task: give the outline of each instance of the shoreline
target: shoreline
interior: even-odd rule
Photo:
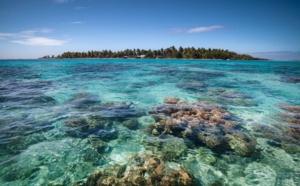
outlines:
[[[248,59],[250,60],[242,59],[204,59],[182,58],[36,58],[39,60],[46,60],[65,59],[120,59],[127,60],[125,59],[132,60],[134,59],[139,60],[196,60],[203,61],[207,60],[218,61],[273,61],[269,59]],[[27,59],[15,59],[18,60],[27,60]],[[298,61],[299,63],[300,61],[300,60]]]
[[[196,59],[178,58],[140,58],[126,58],[129,60],[135,60],[133,59],[140,60],[152,60],[150,59],[157,60],[181,60],[190,61],[194,60],[201,61],[208,61],[206,60],[213,61],[256,61],[273,62],[287,62],[298,63],[300,62],[300,58],[299,60],[275,60],[269,59],[259,60],[255,60],[237,59],[232,59],[228,60],[220,59]],[[31,58],[33,59],[27,58],[29,59],[0,59],[0,63],[2,61],[6,61],[13,60],[11,61],[24,60],[65,60],[69,59],[80,60],[78,59],[87,60],[97,60],[101,59],[108,60],[118,60],[116,59],[127,60],[123,58]]]

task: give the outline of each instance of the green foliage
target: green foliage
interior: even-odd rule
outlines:
[[[145,58],[175,58],[198,59],[220,59],[225,60],[229,59],[234,60],[262,60],[259,58],[255,58],[249,55],[245,54],[238,54],[234,52],[226,50],[220,49],[212,49],[198,48],[190,47],[186,48],[180,47],[177,49],[173,46],[165,49],[162,48],[157,50],[132,49],[128,49],[121,51],[113,52],[110,50],[95,51],[81,52],[66,52],[56,57],[52,56],[52,58],[121,58],[125,57],[131,58],[135,58],[142,55],[145,55]],[[50,58],[49,56],[44,56],[45,59]]]

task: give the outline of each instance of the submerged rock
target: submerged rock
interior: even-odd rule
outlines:
[[[80,93],[73,95],[73,97],[67,102],[69,103],[71,107],[82,110],[86,110],[90,109],[91,106],[96,105],[101,103],[98,97],[92,95],[88,93]]]
[[[92,162],[94,166],[95,165],[99,164],[99,162],[100,158],[101,160],[101,155],[98,153],[96,149],[88,148],[84,150],[84,154],[82,158],[82,161],[85,162]]]
[[[90,110],[86,110],[87,112],[93,114],[88,114],[84,116],[75,116],[66,121],[65,124],[68,128],[66,129],[68,134],[74,137],[86,137],[92,134],[97,135],[101,140],[108,141],[117,138],[118,132],[117,128],[119,124],[124,124],[122,125],[132,130],[138,129],[139,125],[137,118],[144,115],[145,113],[133,107],[131,103],[121,102],[108,102],[106,103],[96,104],[89,107]]]
[[[2,96],[0,94],[0,107],[2,107],[8,109],[24,108],[27,109],[38,107],[39,108],[45,106],[53,106],[57,103],[55,99],[53,97],[44,95],[42,93],[38,94],[34,93],[33,94],[27,93],[29,94],[24,94],[20,93],[18,96],[18,94],[11,96],[12,95]]]
[[[56,104],[56,100],[52,97],[51,96],[41,95],[42,96],[37,96],[32,98],[32,99],[28,101],[28,104],[33,105],[33,104],[37,104],[38,106],[43,105],[52,105]]]
[[[254,130],[260,134],[261,134],[260,137],[263,137],[267,139],[269,144],[273,146],[280,147],[286,151],[292,153],[296,153],[300,152],[299,144],[300,136],[300,106],[296,105],[291,105],[283,103],[278,104],[282,110],[286,111],[277,114],[277,118],[278,122],[273,123],[272,126],[256,125],[254,125]]]
[[[135,130],[138,129],[140,124],[139,123],[137,119],[136,118],[132,118],[128,120],[127,120],[122,123],[122,125],[131,130]]]
[[[212,89],[208,91],[207,90],[206,94],[214,99],[215,99],[221,104],[228,104],[232,105],[249,106],[255,106],[258,104],[254,102],[251,96],[246,95],[236,91],[230,91],[223,89]]]
[[[42,77],[42,75],[40,74],[27,74],[22,77],[25,79],[37,79]]]
[[[204,83],[197,81],[193,81],[189,80],[191,81],[182,81],[177,84],[177,87],[180,88],[184,89],[185,90],[191,91],[200,92],[205,90],[206,86]]]
[[[3,115],[3,116],[0,120],[0,154],[4,155],[5,154],[17,154],[23,151],[29,146],[43,141],[47,139],[43,133],[48,131],[54,128],[53,123],[59,120],[59,118],[55,120],[39,121],[32,118],[28,114],[23,114],[20,116],[11,116],[11,117]]]
[[[89,136],[90,135],[95,135],[101,139],[105,141],[109,141],[117,138],[118,136],[118,130],[113,127],[112,125],[113,121],[109,119],[101,117],[102,116],[96,115],[90,115],[85,118],[86,117],[73,117],[66,121],[65,124],[68,127],[67,132],[70,136],[76,137],[80,137],[80,138]]]
[[[281,102],[280,107],[284,110],[288,112],[284,113],[280,113],[279,116],[284,120],[289,123],[296,124],[300,124],[300,106],[296,105],[290,105],[282,103]]]
[[[118,134],[119,134],[118,130],[115,128],[111,128],[113,129],[101,129],[95,132],[94,135],[98,136],[101,140],[102,138],[102,140],[107,142],[118,138]]]
[[[175,104],[179,102],[181,100],[179,98],[173,97],[168,97],[164,99],[164,103],[167,104]]]
[[[23,108],[28,109],[37,107],[48,106],[52,106],[56,104],[56,100],[52,97],[44,94],[44,91],[51,87],[52,87],[52,82],[48,81],[22,82],[17,81],[15,82],[2,82],[0,85],[0,106],[1,108],[10,109],[16,109]]]
[[[91,73],[89,72],[100,73],[98,74],[109,72],[118,72],[127,70],[132,69],[135,67],[129,64],[116,64],[108,63],[104,63],[102,64],[92,64],[76,65],[71,68],[70,68],[69,72],[72,74]]]
[[[295,113],[299,113],[300,115],[300,106],[298,105],[291,105],[283,103],[281,103],[280,106],[281,108],[290,112]]]
[[[136,89],[144,88],[156,85],[157,83],[157,81],[146,81],[144,82],[135,82],[131,84],[131,88]]]
[[[73,117],[71,118],[65,122],[65,125],[69,127],[77,127],[81,129],[81,130],[85,130],[89,128],[89,126],[85,118],[77,117]]]
[[[231,149],[232,149],[238,153],[239,155],[243,156],[247,156],[254,152],[255,149],[254,148],[256,144],[256,141],[252,138],[246,135],[239,131],[237,131],[231,134],[226,134],[226,138],[227,136],[229,139],[228,143]]]
[[[105,152],[107,148],[108,149],[110,148],[107,145],[107,143],[98,138],[99,137],[95,135],[91,135],[89,138],[89,142],[90,142],[92,148],[96,149],[98,153]]]
[[[84,185],[90,186],[99,185],[135,185],[164,186],[183,185],[181,186],[190,185],[195,185],[195,180],[193,176],[180,167],[173,167],[168,165],[161,159],[153,155],[145,153],[139,153],[130,160],[129,163],[123,166],[117,165],[112,166],[101,171],[98,171],[90,176],[89,177]]]
[[[146,149],[156,154],[164,160],[167,161],[171,161],[179,158],[185,155],[188,149],[188,145],[191,148],[192,144],[189,140],[172,136],[170,135],[162,135],[158,137],[148,137],[143,140],[143,143]]]
[[[85,94],[81,95],[80,93],[80,96],[74,100],[69,101],[70,107],[73,108],[88,112],[93,112],[93,114],[106,119],[122,121],[128,120],[129,118],[138,117],[145,115],[145,113],[143,110],[135,108],[132,102],[117,102],[113,101],[104,103],[101,103],[97,97],[92,96],[88,94]]]
[[[289,75],[281,77],[280,81],[288,83],[300,83],[300,79],[299,75]]]
[[[130,118],[136,117],[140,117],[145,115],[145,112],[142,110],[134,108],[133,103],[131,102],[108,102],[97,106],[97,108],[95,108],[97,114],[103,117],[109,118],[120,121],[124,121]]]
[[[188,80],[203,81],[212,79],[221,77],[225,77],[226,75],[226,73],[221,72],[205,71],[186,71],[182,72],[181,76]]]
[[[299,114],[297,113],[282,113],[278,115],[285,121],[289,123],[296,124],[300,125],[300,112]]]
[[[243,156],[249,156],[255,152],[255,147],[256,143],[254,139],[246,134],[240,131],[241,127],[237,121],[238,119],[229,112],[217,106],[204,102],[198,102],[194,103],[188,103],[166,104],[161,106],[153,107],[149,113],[156,123],[150,126],[148,132],[154,134],[169,134],[180,137],[189,139],[196,144],[203,144],[217,151],[219,151],[231,149]]]
[[[300,127],[296,125],[292,124],[282,123],[274,123],[273,126],[268,126],[257,124],[253,125],[253,130],[258,133],[254,135],[266,139],[269,145],[276,147],[279,147],[290,153],[296,153],[300,152],[299,142],[300,138]]]
[[[284,113],[280,113],[279,116],[288,124],[280,124],[282,125],[277,124],[277,126],[283,130],[287,135],[297,140],[300,140],[300,106],[298,105],[290,105],[281,103],[280,106],[280,107],[288,112]]]

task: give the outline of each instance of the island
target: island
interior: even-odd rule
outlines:
[[[61,59],[68,58],[126,58],[124,59],[131,58],[141,58],[176,59],[209,59],[232,60],[265,60],[265,59],[253,57],[247,54],[239,54],[235,52],[227,50],[222,49],[200,48],[189,47],[185,48],[181,47],[177,48],[173,46],[167,48],[162,48],[157,50],[131,49],[127,49],[122,51],[118,51],[114,52],[110,50],[95,51],[81,52],[65,52],[60,55],[55,56],[53,55],[50,57],[48,54],[40,59],[46,59],[57,58]]]

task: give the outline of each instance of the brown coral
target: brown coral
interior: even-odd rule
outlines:
[[[140,153],[132,158],[132,159],[127,165],[123,166],[118,165],[112,166],[102,171],[98,171],[90,176],[89,177],[86,182],[86,185],[90,186],[101,185],[131,185],[136,186],[140,185],[159,186],[167,186],[180,185],[184,186],[191,185],[195,185],[194,181],[194,177],[189,174],[181,168],[175,170],[175,169],[169,167],[164,163],[162,159],[146,153]]]
[[[168,97],[164,99],[164,103],[167,104],[174,104],[178,103],[180,99],[178,98],[172,97]]]
[[[153,107],[149,113],[156,122],[152,127],[156,134],[171,134],[179,137],[188,138],[196,143],[204,144],[209,147],[216,150],[227,149],[231,149],[243,156],[248,156],[254,152],[256,143],[254,139],[244,133],[239,132],[240,126],[237,121],[238,119],[229,112],[215,105],[205,102],[197,102],[195,103],[186,103],[166,104],[161,106]]]
[[[282,103],[281,102],[280,107],[286,111],[288,112],[284,113],[280,113],[279,116],[288,124],[277,124],[277,128],[278,127],[281,129],[291,137],[297,140],[299,140],[300,138],[300,106],[296,105],[291,105]]]

